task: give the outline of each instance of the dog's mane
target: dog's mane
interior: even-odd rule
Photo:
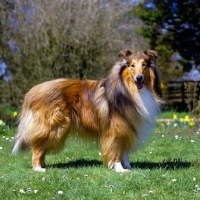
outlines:
[[[140,98],[137,96],[139,96],[139,92],[137,90],[132,92],[130,95],[130,93],[127,89],[123,78],[122,75],[123,70],[127,67],[127,63],[123,60],[117,62],[116,63],[113,67],[108,75],[104,81],[103,86],[103,92],[100,94],[104,96],[104,100],[106,100],[109,108],[114,110],[117,113],[123,118],[128,120],[133,121],[132,117],[137,118],[139,117],[137,116],[145,116],[144,105],[141,105]],[[154,70],[152,69],[153,72],[155,77],[154,78],[154,87],[151,92],[153,97],[159,105],[161,102],[160,96],[159,91],[160,93],[159,79],[155,66],[153,66]],[[134,115],[129,113],[134,113]],[[107,112],[109,112],[108,109]]]
[[[123,105],[129,106],[133,108],[135,107],[135,104],[131,98],[129,93],[125,86],[124,80],[123,80],[121,75],[123,71],[127,66],[126,62],[122,61],[119,61],[114,65],[109,74],[106,78],[105,83],[105,89],[106,95],[108,99],[110,106],[117,112],[122,113]]]

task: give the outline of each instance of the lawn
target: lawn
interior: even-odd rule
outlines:
[[[98,144],[94,143],[84,143],[83,141],[71,138],[67,141],[65,149],[60,153],[56,155],[49,155],[46,160],[48,167],[47,171],[43,173],[34,172],[31,168],[31,152],[25,152],[15,156],[11,155],[12,145],[12,139],[14,135],[14,129],[6,129],[5,133],[0,133],[0,161],[1,165],[0,180],[0,193],[1,199],[13,199],[49,199],[88,199],[106,200],[115,199],[160,199],[164,200],[177,199],[196,199],[200,199],[200,138],[199,127],[168,129],[159,127],[154,130],[154,133],[146,145],[136,153],[131,155],[130,161],[133,168],[130,172],[124,173],[117,173],[103,166],[101,162],[101,157]]]

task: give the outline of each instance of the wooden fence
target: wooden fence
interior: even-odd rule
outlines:
[[[175,108],[180,110],[184,110],[188,109],[189,111],[193,110],[196,106],[199,99],[200,93],[200,82],[185,81],[177,82],[179,81],[174,82],[176,81],[172,82],[168,82],[167,89],[167,93],[166,91],[165,97],[167,105],[169,105],[175,107]]]

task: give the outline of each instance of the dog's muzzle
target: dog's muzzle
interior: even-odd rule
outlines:
[[[141,89],[143,87],[144,83],[144,76],[143,76],[139,74],[139,76],[138,74],[135,78],[135,83],[138,89]]]

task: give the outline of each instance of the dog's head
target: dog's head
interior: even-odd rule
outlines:
[[[131,78],[134,82],[137,88],[138,89],[142,89],[144,85],[149,88],[153,87],[156,93],[160,96],[162,96],[160,87],[160,83],[159,78],[156,67],[156,60],[158,56],[157,52],[153,50],[147,50],[142,54],[136,54],[131,51],[132,50],[124,49],[126,50],[122,50],[119,54],[119,57],[123,57],[125,59],[127,67],[129,68],[127,72],[128,72],[128,76],[131,76]]]

